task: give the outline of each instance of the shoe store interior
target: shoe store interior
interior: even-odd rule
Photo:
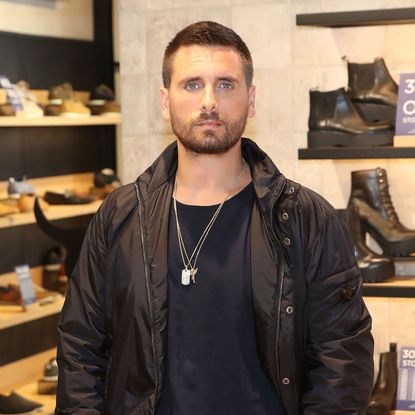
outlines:
[[[348,227],[355,246],[355,256],[363,277],[363,296],[373,320],[375,382],[367,415],[415,413],[415,186],[415,117],[415,47],[415,0],[334,0],[147,0],[0,0],[0,414],[50,414],[54,411],[57,380],[57,324],[67,288],[89,221],[107,195],[121,185],[131,182],[148,167],[173,138],[170,126],[162,119],[160,107],[161,65],[165,46],[180,29],[198,20],[212,20],[233,28],[246,42],[254,59],[256,94],[256,116],[249,120],[244,134],[266,151],[284,175],[321,194],[337,209]]]

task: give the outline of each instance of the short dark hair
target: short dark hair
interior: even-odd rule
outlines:
[[[172,65],[172,57],[181,47],[194,45],[207,46],[225,46],[234,48],[240,54],[244,69],[247,87],[252,84],[253,74],[253,66],[251,54],[246,44],[236,32],[229,28],[213,21],[199,21],[188,26],[178,32],[166,47],[163,60],[162,73],[163,84],[166,89],[170,86]]]

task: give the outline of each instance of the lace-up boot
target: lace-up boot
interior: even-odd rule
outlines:
[[[337,210],[345,222],[349,230],[354,246],[354,251],[358,266],[359,266],[364,282],[381,282],[388,278],[393,277],[395,274],[393,259],[387,256],[377,254],[371,250],[366,244],[364,240],[364,235],[362,231],[358,211],[353,205],[347,209]]]
[[[398,86],[390,74],[383,59],[379,57],[372,63],[357,64],[347,62],[348,76],[348,92],[353,102],[359,109],[367,120],[372,121],[385,121],[392,125],[395,124],[396,109],[398,90]]]
[[[353,206],[357,208],[361,221],[362,228],[364,232],[368,232],[376,241],[382,249],[384,254],[392,256],[406,256],[415,250],[415,230],[408,229],[400,221],[392,203],[389,188],[386,171],[380,167],[375,169],[356,171],[352,172],[352,178],[351,193],[348,206]]]
[[[390,348],[389,352],[380,353],[380,360],[378,376],[372,393],[372,397],[369,406],[365,415],[389,415],[390,411],[394,406],[396,399],[397,385],[398,377],[396,343],[390,343]]]
[[[310,91],[310,110],[308,124],[309,128],[308,137],[308,147],[313,148],[331,146],[359,146],[371,146],[392,145],[393,141],[393,133],[388,123],[371,123],[363,118],[361,114],[355,107],[350,98],[342,87],[341,88],[337,90],[326,92],[314,91]]]

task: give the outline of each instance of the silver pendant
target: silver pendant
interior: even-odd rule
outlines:
[[[181,277],[181,281],[182,285],[189,285],[190,283],[191,276],[192,274],[191,270],[187,269],[183,269],[182,272]]]
[[[198,270],[198,268],[192,268],[191,271],[191,278],[194,284],[196,282],[195,279],[196,274]]]

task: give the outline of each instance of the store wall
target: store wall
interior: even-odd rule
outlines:
[[[36,35],[57,37],[86,40],[93,40],[93,0],[14,0],[0,0],[0,31],[22,33]]]
[[[273,159],[283,173],[322,194],[338,209],[346,206],[350,190],[350,171],[380,167],[387,169],[392,199],[398,213],[405,225],[415,228],[415,190],[411,185],[415,176],[415,161],[410,159],[374,160],[297,160],[297,149],[307,147],[308,89],[318,87],[321,91],[335,89],[347,84],[346,64],[341,59],[345,55],[353,62],[371,62],[377,56],[384,57],[388,67],[397,81],[399,72],[415,72],[415,49],[410,39],[415,39],[415,24],[333,29],[328,28],[296,27],[295,14],[384,8],[415,7],[415,0],[285,0],[154,0],[150,1],[120,0],[120,49],[123,116],[123,133],[120,156],[123,162],[120,172],[125,182],[136,178],[172,139],[170,127],[161,120],[159,100],[160,71],[164,47],[175,33],[186,25],[199,20],[214,20],[234,28],[244,39],[252,52],[255,68],[254,82],[257,86],[257,115],[247,125],[246,135],[253,138]],[[387,350],[389,340],[415,344],[415,300],[367,299],[368,306],[373,312],[377,352]]]

